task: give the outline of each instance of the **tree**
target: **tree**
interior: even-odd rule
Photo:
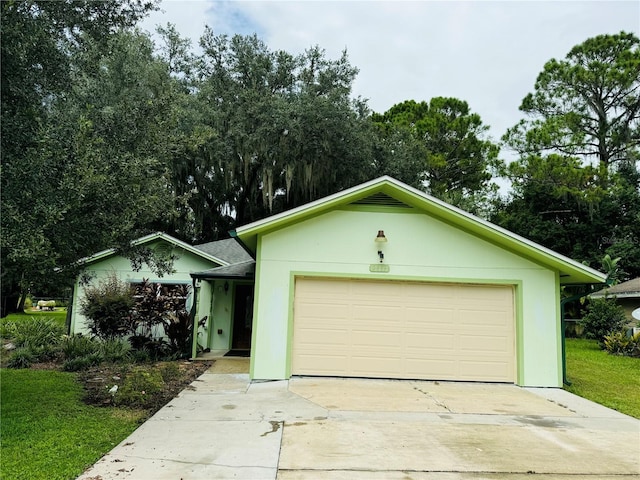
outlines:
[[[324,51],[314,46],[298,56],[284,51],[273,51],[255,35],[216,35],[207,28],[200,42],[204,53],[193,63],[192,95],[185,100],[190,107],[181,120],[187,126],[177,142],[172,161],[172,183],[178,198],[184,199],[179,208],[184,212],[181,221],[173,222],[171,228],[189,235],[189,240],[206,241],[224,236],[229,229],[348,187],[366,178],[370,158],[366,124],[367,111],[364,102],[350,100],[351,85],[357,70],[349,64],[346,52],[337,60],[327,59]]]
[[[640,55],[639,40],[634,34],[622,32],[615,35],[598,35],[571,49],[564,60],[553,59],[545,64],[535,83],[534,92],[527,95],[519,108],[531,118],[520,122],[506,133],[503,140],[522,155],[548,153],[557,153],[587,161],[595,159],[600,168],[599,181],[606,185],[609,167],[621,161],[637,158],[640,144]]]
[[[453,98],[435,97],[428,103],[424,102],[406,101],[396,105],[383,114],[374,114],[373,119],[385,144],[390,142],[394,144],[392,157],[406,158],[407,162],[421,186],[434,196],[450,201],[479,193],[486,192],[492,177],[490,169],[498,164],[499,147],[484,137],[488,129],[478,114],[472,113],[467,102]],[[421,166],[411,164],[418,154]],[[399,152],[410,151],[409,155],[395,152],[397,148]],[[407,133],[411,135],[413,141],[407,141]],[[393,168],[398,169],[397,162]]]
[[[3,135],[2,216],[2,316],[16,308],[18,296],[32,286],[42,291],[64,283],[74,272],[73,263],[81,257],[111,246],[124,245],[144,231],[150,222],[166,211],[167,184],[161,160],[165,105],[163,94],[168,76],[161,64],[153,56],[152,44],[146,37],[116,29],[134,24],[152,5],[139,2],[127,2],[106,6],[107,2],[22,2],[18,4],[3,3],[3,32],[9,32],[8,38],[3,37],[3,59],[8,57],[9,71],[2,70],[3,92],[3,126],[6,118],[10,130],[25,128],[26,135]],[[34,50],[30,59],[13,58],[14,54],[25,51],[29,38],[20,34],[19,25],[31,26],[57,54],[51,59]],[[13,65],[31,62],[35,67],[64,72],[63,82],[53,73],[54,81],[38,80],[36,75],[16,74]],[[95,27],[92,21],[103,22]],[[57,267],[59,274],[51,275]]]
[[[607,254],[612,258],[621,257],[619,277],[623,280],[640,274],[640,175],[634,163],[624,162],[618,166],[618,171],[613,174],[608,189],[603,188],[598,180],[599,169],[589,165],[582,165],[580,159],[556,155],[550,155],[546,157],[532,156],[511,163],[506,170],[513,187],[510,199],[498,208],[491,221],[560,253],[598,267],[602,258]]]
[[[2,1],[1,28],[2,40],[0,44],[1,60],[1,91],[2,127],[1,151],[2,163],[18,161],[23,151],[34,144],[38,129],[46,119],[48,102],[57,95],[69,90],[71,83],[71,68],[69,50],[72,46],[81,47],[88,40],[103,43],[119,28],[129,28],[154,8],[155,1],[135,0],[97,2],[90,0],[62,0],[53,2],[45,0],[30,0],[26,1]]]

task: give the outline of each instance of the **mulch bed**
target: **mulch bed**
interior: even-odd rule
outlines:
[[[211,367],[215,361],[201,361],[193,362],[182,360],[168,362],[155,362],[140,364],[103,364],[77,373],[78,379],[82,384],[85,392],[83,399],[86,404],[102,407],[117,407],[131,408],[144,411],[144,418],[148,418],[174,398],[186,388],[190,388],[190,384]],[[109,391],[113,385],[123,385],[128,375],[137,370],[143,370],[147,372],[166,370],[168,367],[173,374],[165,378],[161,390],[146,395],[143,402],[133,405],[124,405],[115,403]],[[43,370],[61,370],[61,364],[54,362],[34,364],[29,368]]]
[[[87,404],[104,407],[115,406],[109,389],[114,385],[123,385],[128,375],[131,375],[133,371],[142,369],[147,372],[155,370],[161,370],[171,363],[175,363],[178,367],[173,369],[173,373],[169,378],[165,379],[162,389],[158,392],[146,394],[144,401],[131,405],[115,405],[145,410],[148,417],[152,415],[185,389],[211,366],[214,362],[203,362],[176,361],[172,362],[157,362],[145,364],[137,364],[115,365],[103,364],[78,373],[78,377],[84,387],[85,393],[84,400]]]

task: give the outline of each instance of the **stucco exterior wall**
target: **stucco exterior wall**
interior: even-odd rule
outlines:
[[[336,276],[390,280],[509,284],[515,286],[516,322],[517,384],[529,386],[560,386],[562,382],[558,277],[557,273],[422,213],[410,213],[396,209],[362,208],[333,211],[259,237],[251,367],[251,376],[255,379],[281,379],[290,377],[290,354],[292,334],[294,281],[296,275]],[[380,263],[374,239],[378,230],[384,230],[389,243],[383,244],[385,263],[391,270],[387,273],[370,273],[370,265]]]
[[[217,266],[217,264],[184,250],[176,248],[172,253],[178,256],[173,265],[175,272],[160,277],[150,270],[145,263],[140,271],[133,271],[129,260],[123,256],[114,255],[90,264],[85,267],[84,272],[92,278],[90,284],[96,285],[102,280],[108,277],[111,273],[115,272],[121,280],[136,283],[140,282],[144,279],[148,279],[152,282],[165,283],[178,283],[191,284],[190,272],[200,271]],[[88,334],[89,330],[86,325],[86,319],[80,312],[80,306],[85,297],[85,286],[78,277],[75,283],[73,299],[70,332]]]
[[[233,290],[231,285],[226,293],[224,287],[225,280],[216,280],[214,283],[214,292],[210,320],[211,328],[209,338],[209,347],[213,350],[222,350],[230,348],[232,323],[233,303]],[[220,329],[222,333],[218,333]]]

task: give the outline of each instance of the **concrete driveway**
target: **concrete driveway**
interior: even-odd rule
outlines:
[[[510,385],[441,382],[316,378],[295,378],[289,381],[250,383],[246,373],[234,373],[247,368],[241,359],[218,360],[212,368],[79,478],[84,479],[269,479],[389,479],[393,480],[514,479],[628,479],[640,477],[640,421],[587,401],[559,389],[525,389]]]

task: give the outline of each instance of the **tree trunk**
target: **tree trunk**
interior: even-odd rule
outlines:
[[[20,299],[20,293],[15,292],[11,292],[7,294],[3,294],[0,300],[0,318],[4,318],[11,313],[15,313],[19,312],[18,306]]]

